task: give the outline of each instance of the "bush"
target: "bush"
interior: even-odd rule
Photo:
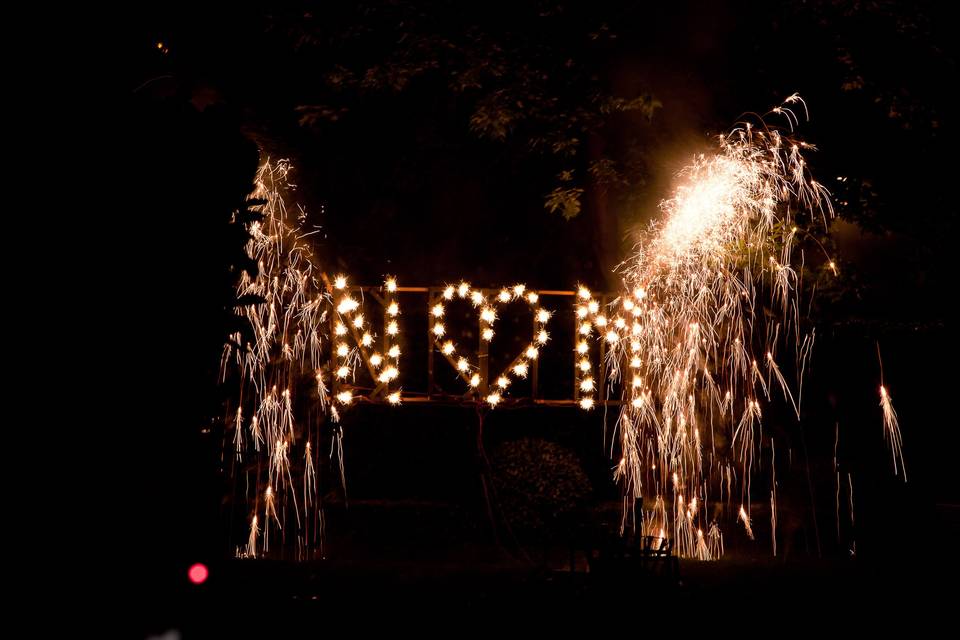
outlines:
[[[539,438],[524,438],[502,443],[495,449],[491,458],[493,483],[496,489],[499,505],[505,517],[516,532],[548,537],[557,531],[561,522],[573,512],[592,492],[592,487],[575,454],[561,445]]]

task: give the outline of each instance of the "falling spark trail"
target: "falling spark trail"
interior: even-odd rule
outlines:
[[[234,426],[234,444],[236,457],[237,461],[242,462],[242,454],[244,446],[243,440],[242,417],[242,408],[238,406]]]
[[[702,530],[698,529],[697,532],[697,537],[696,556],[698,560],[707,561],[712,559],[710,551],[706,543]]]
[[[719,560],[724,554],[723,536],[716,522],[712,522],[708,532],[710,557],[715,560]]]
[[[751,521],[746,511],[742,505],[739,512],[739,518],[742,522],[745,528],[746,533],[751,540],[755,540],[754,535],[751,525]]]
[[[902,437],[900,432],[898,420],[896,412],[893,407],[891,398],[885,387],[881,385],[880,390],[881,401],[880,405],[882,409],[883,419],[884,437],[891,451],[891,455],[894,469],[894,474],[898,475],[900,470],[903,472],[904,482],[908,481],[902,453]]]
[[[317,479],[310,442],[307,442],[305,448],[304,494],[304,504],[306,510],[315,500],[317,487]]]
[[[250,529],[246,549],[246,556],[250,558],[257,558],[257,542],[259,531],[258,526],[258,519],[256,515],[254,515],[251,520]]]

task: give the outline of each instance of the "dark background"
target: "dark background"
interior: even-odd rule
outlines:
[[[142,286],[117,295],[124,319],[116,331],[151,354],[120,353],[119,368],[139,372],[123,382],[125,442],[137,451],[123,508],[135,584],[155,602],[183,595],[185,567],[197,559],[215,563],[229,551],[220,503],[230,484],[221,473],[215,416],[223,393],[208,383],[218,360],[229,265],[239,262],[226,220],[248,192],[258,157],[292,158],[300,201],[320,228],[316,248],[328,272],[346,271],[356,283],[378,284],[388,272],[410,285],[434,285],[463,277],[484,287],[523,281],[538,288],[569,289],[579,280],[597,289],[617,287],[611,269],[630,248],[630,231],[651,217],[679,167],[747,111],[764,111],[796,91],[808,102],[812,118],[799,132],[820,150],[808,156],[815,175],[834,192],[838,218],[830,229],[842,274],[835,287],[822,293],[816,308],[817,345],[805,388],[804,443],[783,434],[796,453],[806,448],[816,486],[821,557],[847,558],[850,530],[834,537],[832,455],[835,424],[840,423],[839,467],[855,477],[857,562],[872,567],[910,558],[932,571],[956,543],[957,483],[953,471],[958,442],[954,410],[954,243],[957,212],[953,191],[955,110],[948,96],[956,75],[949,16],[939,3],[847,2],[607,4],[602,2],[517,4],[391,3],[258,11],[226,7],[169,6],[145,8],[124,28],[129,121],[122,123],[132,197],[112,222],[129,234],[123,252]],[[649,114],[618,113],[581,143],[588,158],[597,145],[621,161],[631,184],[608,194],[586,180],[582,212],[569,220],[543,206],[566,160],[528,152],[522,126],[500,141],[477,135],[468,124],[478,96],[452,94],[434,71],[419,72],[399,90],[332,91],[322,78],[337,64],[367,68],[406,46],[395,37],[405,23],[414,37],[436,33],[452,38],[478,26],[496,40],[546,51],[540,60],[569,55],[601,85],[621,95],[652,95],[661,105]],[[332,515],[331,544],[354,534],[368,536],[353,560],[484,539],[483,527],[468,534],[435,528],[452,513],[477,507],[471,410],[404,408],[394,412],[362,407],[348,416],[347,484],[356,500],[417,500],[454,506],[421,524]],[[617,499],[602,446],[602,415],[571,410],[508,410],[489,417],[487,447],[521,436],[543,437],[574,450],[590,478],[596,500]],[[877,343],[883,354],[884,379],[901,419],[909,483],[892,476],[878,406]],[[330,105],[337,117],[303,122],[303,105]],[[805,523],[794,554],[820,562]],[[562,73],[552,90],[562,99],[577,101],[579,85],[565,86]],[[598,43],[583,35],[604,25],[618,37]],[[798,504],[807,488],[799,469],[793,478]],[[587,173],[583,158],[571,161],[579,177]],[[420,18],[401,24],[411,6]]]

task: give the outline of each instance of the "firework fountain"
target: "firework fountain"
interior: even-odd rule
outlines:
[[[794,257],[801,225],[827,225],[833,213],[828,190],[811,178],[802,153],[814,148],[773,127],[763,119],[779,118],[790,133],[807,107],[796,94],[765,116],[743,123],[718,139],[716,152],[697,156],[679,175],[681,184],[660,206],[662,215],[641,232],[633,255],[622,264],[624,291],[610,309],[597,311],[587,292],[580,315],[608,328],[602,338],[608,341],[607,364],[611,379],[623,388],[618,430],[621,459],[615,470],[626,490],[625,522],[633,500],[646,498],[659,506],[640,514],[644,534],[663,535],[664,521],[670,523],[679,555],[704,559],[715,557],[721,544],[705,545],[695,522],[708,520],[706,508],[713,488],[738,502],[738,518],[751,540],[750,483],[762,449],[764,403],[785,402],[799,421],[803,374],[816,335],[802,324],[799,279]],[[893,450],[895,469],[900,449],[899,432],[888,394],[881,388],[885,432]],[[776,527],[775,480],[770,495],[772,529]],[[712,541],[720,538],[715,522],[710,524]],[[784,357],[789,358],[789,368],[781,369]]]
[[[252,197],[257,201],[261,219],[250,224],[247,252],[258,264],[258,274],[244,273],[238,288],[239,299],[257,302],[239,308],[249,322],[249,336],[236,333],[224,352],[221,371],[225,380],[232,373],[237,385],[236,408],[228,413],[232,416],[235,479],[245,494],[242,501],[253,506],[248,516],[249,538],[245,547],[237,554],[252,557],[268,550],[271,534],[284,536],[284,522],[292,516],[298,550],[304,550],[320,544],[323,526],[322,511],[318,498],[317,455],[309,441],[319,441],[319,420],[300,417],[305,415],[322,416],[330,409],[322,368],[321,353],[328,339],[327,317],[330,299],[327,286],[310,249],[303,210],[287,211],[286,198],[294,186],[289,181],[290,164],[286,161],[266,162],[259,169]],[[302,477],[302,482],[294,482],[294,474]]]

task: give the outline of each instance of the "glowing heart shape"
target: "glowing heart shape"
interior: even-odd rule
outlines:
[[[456,286],[448,285],[441,294],[430,301],[430,333],[438,350],[444,356],[470,388],[479,394],[486,389],[485,401],[493,408],[500,403],[507,388],[514,378],[527,378],[530,362],[538,357],[540,348],[550,339],[545,327],[552,314],[539,305],[539,295],[533,291],[527,291],[525,285],[517,284],[510,288],[503,288],[495,295],[486,296],[482,289],[474,289],[465,280]],[[490,343],[495,336],[494,325],[497,319],[497,309],[512,302],[523,302],[530,306],[535,320],[532,338],[528,347],[511,361],[509,365],[497,376],[485,381],[480,372],[478,353],[474,362],[470,362],[463,349],[459,348],[452,340],[446,338],[447,332],[444,320],[447,304],[457,298],[469,300],[480,313],[480,337],[484,344]]]

